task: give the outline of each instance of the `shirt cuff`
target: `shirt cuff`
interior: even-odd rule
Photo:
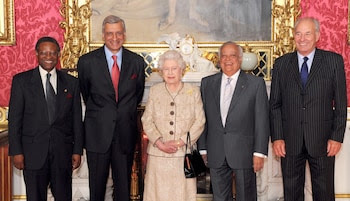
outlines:
[[[206,155],[207,154],[207,150],[201,150],[199,151],[200,155]]]
[[[263,158],[267,158],[268,157],[264,154],[256,152],[254,152],[253,155],[259,157]]]

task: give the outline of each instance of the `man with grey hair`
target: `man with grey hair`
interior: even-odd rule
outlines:
[[[293,33],[297,51],[284,55],[276,60],[274,65],[270,99],[271,117],[271,138],[275,154],[281,159],[285,201],[304,201],[305,167],[307,160],[311,171],[312,192],[313,200],[322,201],[334,201],[334,173],[335,155],[339,152],[344,135],[347,115],[347,103],[346,84],[343,59],[341,55],[315,48],[320,36],[319,22],[315,19],[310,17],[297,19]]]
[[[90,201],[103,201],[105,198],[106,184],[110,167],[112,171],[113,187],[113,201],[130,201],[130,191],[131,171],[135,146],[137,139],[139,135],[137,125],[137,107],[142,99],[144,88],[144,70],[146,65],[142,57],[124,48],[123,45],[126,36],[126,32],[124,20],[116,16],[110,15],[103,20],[102,31],[103,39],[105,43],[103,47],[88,53],[80,57],[78,63],[78,69],[80,85],[83,98],[86,105],[86,110],[84,123],[85,129],[85,146],[87,153],[87,160],[89,172]]]
[[[230,41],[223,44],[219,49],[221,73],[216,74],[202,79],[201,86],[201,92],[206,118],[206,126],[198,142],[199,149],[210,170],[214,201],[228,201],[232,200],[232,175],[235,174],[236,188],[236,200],[241,201],[257,201],[256,176],[256,172],[261,170],[268,152],[268,140],[270,132],[269,125],[269,116],[268,101],[265,83],[263,79],[244,72],[240,70],[243,55],[241,47],[233,42]]]

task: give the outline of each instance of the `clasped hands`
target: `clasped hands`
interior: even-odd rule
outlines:
[[[155,144],[158,149],[164,152],[169,154],[176,153],[178,150],[180,148],[186,144],[181,140],[171,140],[163,142],[164,141],[160,140],[161,139],[157,140]]]

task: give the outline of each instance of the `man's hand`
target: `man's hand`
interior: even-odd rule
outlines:
[[[281,157],[285,157],[286,153],[285,146],[285,141],[283,140],[275,140],[273,143],[273,149],[276,156]]]
[[[253,156],[253,165],[254,171],[255,173],[259,171],[263,168],[264,164],[264,158],[256,156]]]
[[[73,154],[72,157],[72,170],[74,170],[78,168],[80,166],[81,162],[81,156],[78,154]]]
[[[18,154],[20,155],[14,155],[13,158],[13,163],[16,168],[20,170],[23,170],[24,168],[24,155],[22,154]]]
[[[327,156],[330,157],[334,156],[339,152],[341,147],[341,143],[333,140],[328,140],[327,149],[327,154],[328,152]]]
[[[204,162],[207,167],[208,162],[207,155],[207,154],[203,154],[201,155]]]

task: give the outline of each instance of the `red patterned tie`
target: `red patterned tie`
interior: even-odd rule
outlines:
[[[112,71],[111,76],[113,84],[115,91],[116,97],[116,101],[118,101],[118,89],[119,79],[120,73],[119,68],[117,64],[117,57],[118,56],[114,55],[112,57],[114,61],[112,68]]]

